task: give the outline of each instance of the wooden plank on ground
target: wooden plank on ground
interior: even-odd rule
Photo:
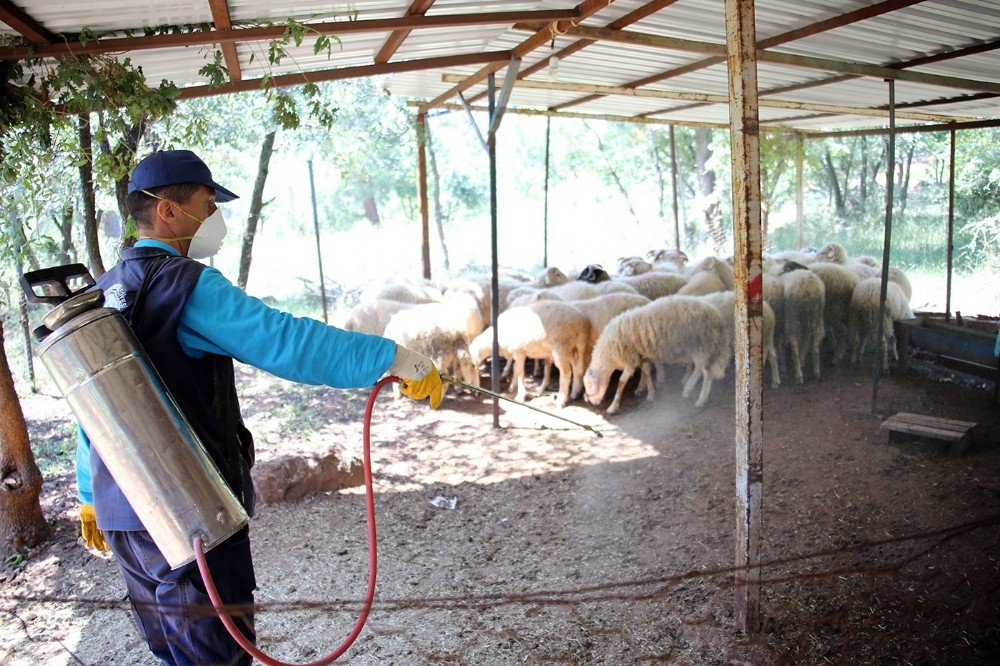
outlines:
[[[970,440],[970,432],[977,425],[976,423],[910,413],[899,413],[882,423],[880,428],[889,431],[890,440],[896,440],[901,435],[909,435],[915,437],[948,442],[951,444],[949,453],[953,458],[963,454],[967,448]]]

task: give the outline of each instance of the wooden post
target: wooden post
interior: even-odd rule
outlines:
[[[313,165],[312,158],[308,162],[308,168],[315,236],[319,274],[319,280],[324,322],[328,324],[328,313],[322,257],[320,228],[318,218],[318,209],[314,182]]]
[[[885,356],[885,349],[882,341],[885,334],[884,327],[884,317],[890,261],[891,237],[893,216],[894,194],[895,150],[895,80],[889,79],[889,126],[886,177],[886,204],[880,294],[879,312],[875,350],[875,365],[872,394],[871,413],[877,416],[877,400],[880,381],[883,373],[883,367]]]
[[[669,125],[669,135],[671,162],[672,192],[672,199],[674,223],[675,249],[679,252],[681,249],[680,238],[678,196],[678,168],[676,156],[675,125]]]
[[[946,321],[950,321],[951,313],[951,306],[954,240],[953,236],[954,228],[955,175],[956,130],[952,129],[950,133],[949,189],[948,214],[946,293],[946,306],[945,311]]]
[[[543,267],[548,268],[548,232],[549,210],[549,188],[550,166],[550,133],[551,117],[547,117],[546,122],[545,145],[545,156],[544,161],[545,165],[544,186],[544,203],[543,226]]]
[[[761,253],[762,247],[760,182],[759,117],[755,37],[754,0],[725,0],[731,130],[734,236],[734,265],[737,287],[735,291],[736,443],[736,484],[737,507],[735,601],[734,617],[737,630],[747,634],[757,634],[760,629],[760,558],[762,519],[763,463],[762,405],[763,337]]]
[[[491,226],[491,323],[493,329],[491,372],[491,390],[497,394],[500,390],[500,379],[498,329],[499,302],[498,253],[498,226],[496,152],[496,132],[491,132],[488,136],[488,146]],[[491,125],[496,111],[496,91],[495,74],[491,72],[488,76],[488,96],[489,118]],[[500,428],[499,413],[499,400],[494,395],[492,405],[493,427]]]
[[[431,279],[429,228],[429,214],[427,184],[426,131],[426,113],[419,113],[416,117],[417,161],[417,188],[419,212],[421,219],[421,256],[423,275],[425,279]]]
[[[795,199],[796,215],[796,249],[801,251],[804,244],[803,234],[804,214],[803,196],[804,184],[804,136],[800,133],[796,133],[795,137],[796,145],[795,167],[796,171]]]

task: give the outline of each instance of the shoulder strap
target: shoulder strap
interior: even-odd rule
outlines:
[[[167,259],[169,255],[164,255],[164,257],[158,260],[153,259],[156,263],[146,270],[128,319],[129,326],[135,331],[135,321],[136,313],[141,311],[145,296],[152,278],[160,270]]]

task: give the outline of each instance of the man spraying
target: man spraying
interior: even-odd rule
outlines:
[[[432,409],[440,406],[442,391],[440,375],[429,358],[383,337],[350,332],[273,309],[232,284],[218,271],[195,260],[211,257],[220,249],[227,230],[218,205],[238,197],[214,181],[209,167],[190,150],[156,151],[137,165],[128,184],[127,205],[141,239],[121,254],[121,261],[97,281],[107,304],[127,316],[150,361],[229,486],[249,515],[253,515],[254,492],[249,471],[254,461],[253,438],[243,424],[235,388],[233,358],[291,381],[342,388],[369,387],[386,373],[400,377],[402,393],[414,399],[429,398]],[[77,455],[81,529],[88,546],[112,551],[123,575],[139,631],[153,653],[165,664],[250,663],[251,659],[229,635],[219,618],[202,611],[211,605],[194,562],[172,570],[82,430]],[[207,553],[209,568],[225,604],[252,608],[255,583],[247,526]],[[236,620],[245,635],[254,639],[253,613],[247,610]]]

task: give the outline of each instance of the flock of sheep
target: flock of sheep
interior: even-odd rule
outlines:
[[[587,266],[575,280],[553,266],[533,278],[505,271],[499,280],[498,334],[500,353],[507,361],[503,375],[512,374],[510,389],[519,401],[526,399],[525,365],[528,358],[544,362],[543,390],[548,388],[552,366],[559,370],[558,407],[584,393],[593,406],[602,403],[615,370],[622,373],[607,413],[617,412],[628,379],[641,372],[640,390],[652,401],[656,385],[662,385],[667,364],[682,364],[688,369],[683,380],[683,396],[687,398],[702,381],[696,404],[702,406],[708,399],[713,381],[723,378],[733,358],[734,322],[734,273],[729,260],[709,256],[689,266],[686,254],[675,250],[653,250],[642,256],[620,258],[614,276],[598,265]],[[804,382],[803,366],[811,365],[812,377],[819,378],[824,340],[833,365],[841,364],[848,355],[855,364],[869,343],[882,345],[887,360],[894,321],[912,317],[910,284],[903,271],[890,267],[882,340],[877,339],[882,268],[876,259],[862,256],[851,259],[842,245],[830,242],[816,251],[785,251],[763,257],[764,357],[772,388],[780,385],[780,365],[800,383]],[[492,354],[490,276],[473,276],[438,285],[428,281],[392,281],[368,288],[343,328],[385,336],[429,356],[442,371],[479,386],[479,365]]]

